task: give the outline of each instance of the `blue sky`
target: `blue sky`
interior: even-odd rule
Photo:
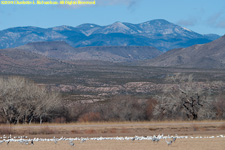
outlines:
[[[106,25],[111,24],[117,21],[135,23],[140,23],[155,19],[164,19],[192,30],[199,33],[204,34],[213,33],[221,35],[225,34],[225,0],[95,0],[97,5],[87,6],[74,6],[32,5],[4,5],[0,4],[0,30],[12,27],[23,26],[36,26],[45,28],[63,25],[76,26],[85,23],[92,23],[102,25]]]

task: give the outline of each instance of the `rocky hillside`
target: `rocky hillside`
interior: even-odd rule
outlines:
[[[142,65],[147,66],[153,66],[170,67],[174,66],[177,67],[198,68],[225,68],[225,36],[222,37],[212,42],[205,44],[200,44],[196,45],[186,48],[176,49],[169,51],[158,57],[152,60],[145,61]]]
[[[5,50],[0,50],[0,67],[1,73],[12,74],[37,74],[42,73],[40,74],[45,74],[45,72],[49,74],[53,74],[57,72],[60,72],[66,69],[66,68],[70,68],[70,65],[53,59],[50,59],[42,55],[33,53],[31,52],[27,52],[22,50],[14,49],[9,49]]]
[[[65,42],[61,41],[55,41],[53,42],[35,42],[26,44],[26,45],[15,48],[13,49],[16,50],[20,50],[27,51],[39,54],[46,56],[50,58],[64,60],[98,60],[102,61],[119,62],[129,61],[142,60],[154,58],[162,54],[162,52],[155,48],[150,46],[102,46],[88,47],[74,48],[69,45]]]

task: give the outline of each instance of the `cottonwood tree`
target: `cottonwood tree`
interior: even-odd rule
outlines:
[[[39,120],[41,124],[42,122],[43,117],[47,117],[52,114],[50,113],[54,110],[59,108],[61,104],[61,101],[60,96],[56,93],[48,91],[43,87],[39,86],[33,82],[27,79],[20,77],[9,77],[7,78],[0,78],[0,114],[7,122],[8,123],[30,123],[35,120]]]
[[[167,78],[167,80],[172,82],[174,86],[169,86],[164,88],[163,94],[159,97],[158,96],[159,102],[154,111],[154,113],[155,117],[163,119],[170,119],[185,118],[185,116],[189,119],[197,120],[197,119],[201,118],[206,113],[208,117],[212,117],[215,116],[213,112],[209,109],[211,104],[212,104],[212,100],[211,95],[212,95],[211,86],[210,84],[204,84],[204,86],[198,82],[194,82],[193,80],[193,76],[191,75],[186,75],[176,74],[172,76]]]
[[[110,121],[114,120],[119,121],[137,121],[144,120],[146,117],[145,111],[146,105],[144,105],[144,102],[140,101],[136,98],[132,96],[124,95],[121,95],[113,97],[108,101],[103,104],[98,106],[94,111],[95,112],[99,113],[101,116],[102,120],[106,121]]]
[[[225,95],[219,95],[215,100],[213,103],[214,104],[209,107],[214,110],[215,114],[217,119],[225,119]]]

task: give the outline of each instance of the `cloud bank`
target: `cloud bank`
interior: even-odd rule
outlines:
[[[207,24],[210,26],[220,28],[225,28],[225,16],[224,12],[220,12],[216,13],[211,16],[207,19]]]

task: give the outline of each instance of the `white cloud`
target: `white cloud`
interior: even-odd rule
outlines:
[[[217,13],[216,13],[209,17],[207,20],[208,25],[213,26],[211,27],[221,28],[225,28],[225,16],[224,12],[219,12]]]
[[[224,13],[220,12],[217,12],[219,13],[214,14],[207,19],[207,22],[208,24],[213,26],[214,25],[215,25],[222,15]]]
[[[177,24],[187,26],[193,26],[197,24],[198,20],[197,18],[193,17],[194,18],[183,19],[178,21]]]

